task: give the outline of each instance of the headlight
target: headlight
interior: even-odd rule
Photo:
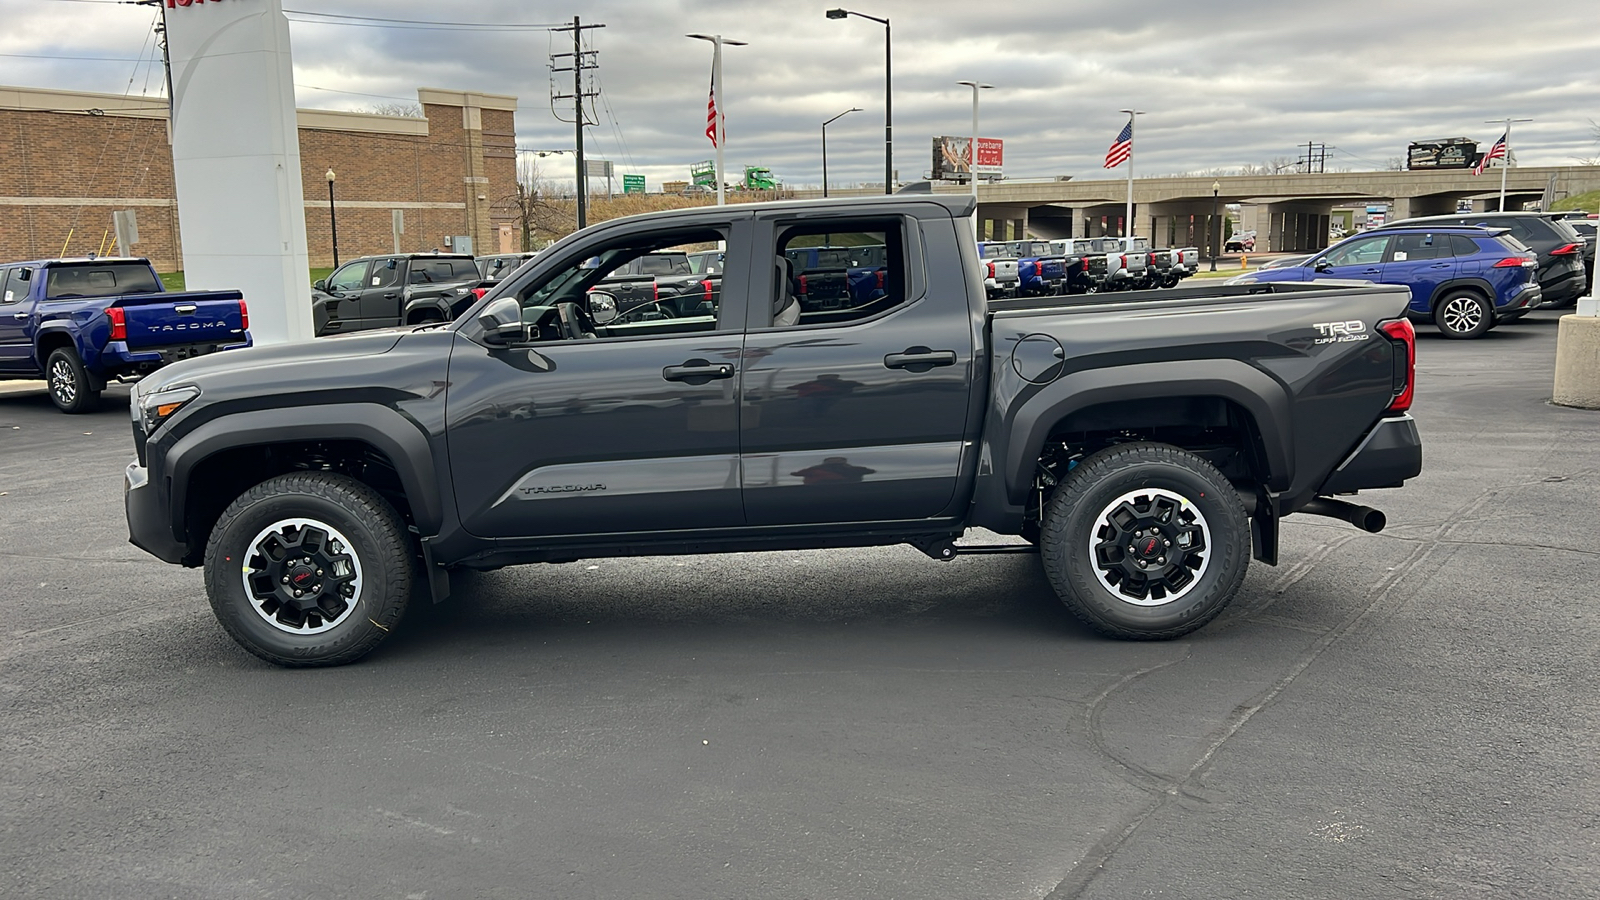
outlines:
[[[139,405],[139,416],[145,434],[151,434],[180,409],[200,395],[200,389],[190,384],[166,389],[148,394],[139,394],[136,399]]]

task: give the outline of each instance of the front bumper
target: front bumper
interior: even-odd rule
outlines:
[[[125,471],[125,507],[131,543],[162,560],[169,563],[181,563],[188,548],[174,538],[170,525],[170,520],[156,486],[150,483],[148,470],[136,461],[129,464]]]
[[[1420,474],[1422,465],[1422,445],[1414,419],[1408,415],[1381,420],[1367,435],[1358,447],[1333,471],[1317,493],[1323,495],[1355,492],[1362,489],[1398,487],[1406,480]]]

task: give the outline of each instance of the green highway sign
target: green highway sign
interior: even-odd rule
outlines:
[[[642,175],[625,174],[622,176],[623,186],[623,191],[625,194],[646,193],[646,178]]]

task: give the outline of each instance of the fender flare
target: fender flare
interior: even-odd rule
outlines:
[[[444,518],[437,471],[428,438],[420,426],[396,410],[369,403],[345,403],[234,413],[211,420],[185,435],[166,451],[164,467],[172,485],[169,512],[174,535],[186,535],[186,515],[189,483],[195,469],[206,460],[225,450],[290,442],[325,440],[352,440],[367,443],[384,453],[394,466],[406,494],[416,526],[423,536],[438,534]]]
[[[401,312],[400,325],[409,324],[412,313],[418,310],[424,309],[438,313],[443,321],[448,322],[453,320],[448,299],[441,295],[405,301]]]
[[[1496,300],[1497,292],[1489,282],[1479,277],[1464,276],[1451,279],[1438,286],[1434,291],[1429,301],[1428,308],[1429,315],[1433,314],[1440,300],[1449,292],[1462,288],[1471,288],[1480,291],[1488,300],[1492,309],[1497,309]]]
[[[1032,481],[1034,465],[1052,428],[1072,413],[1100,404],[1158,398],[1219,396],[1240,406],[1254,419],[1267,469],[1267,489],[1275,491],[1287,490],[1291,481],[1294,456],[1290,397],[1283,385],[1262,371],[1232,358],[1150,363],[1083,370],[1059,378],[1022,403],[1008,425],[1004,463],[1008,497],[1015,503],[1021,503]]]

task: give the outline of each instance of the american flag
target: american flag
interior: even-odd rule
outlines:
[[[718,112],[716,102],[716,92],[715,73],[713,73],[708,101],[707,116],[707,122],[705,133],[714,147],[718,145]]]
[[[1131,117],[1130,120],[1120,132],[1106,154],[1104,168],[1114,168],[1131,158],[1132,147],[1133,125]]]
[[[1503,134],[1490,149],[1478,162],[1473,169],[1473,175],[1482,175],[1488,165],[1489,161],[1497,158],[1504,159],[1507,153],[1507,134]]]

